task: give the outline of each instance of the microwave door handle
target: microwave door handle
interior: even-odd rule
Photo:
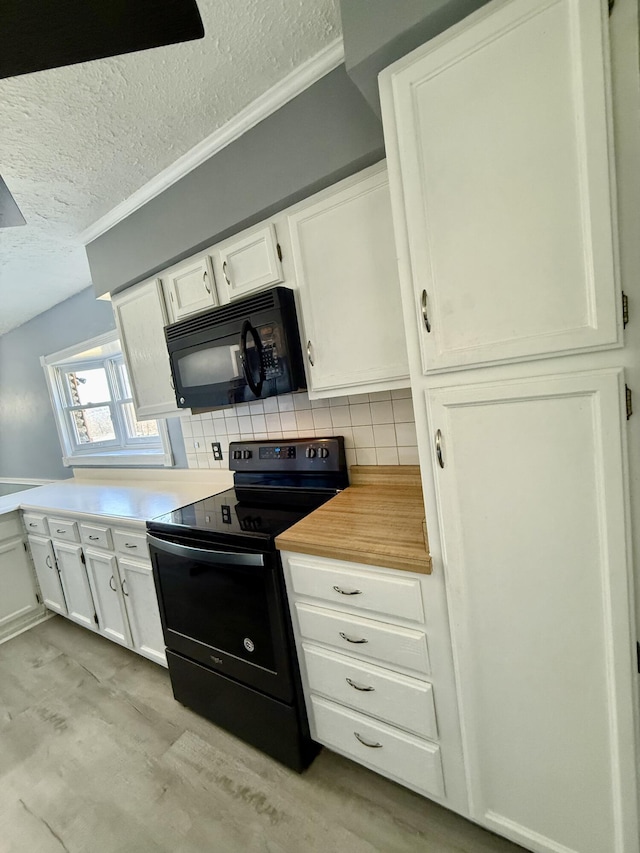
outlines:
[[[251,324],[249,320],[245,320],[242,326],[240,341],[240,358],[242,363],[246,381],[253,394],[257,397],[261,396],[265,375],[263,361],[263,349],[261,340],[257,331]],[[252,336],[257,352],[260,368],[260,374],[257,383],[251,373],[247,356],[247,337],[249,334]]]
[[[157,550],[175,556],[188,558],[202,562],[220,565],[265,567],[265,557],[261,554],[248,554],[216,551],[211,549],[189,546],[160,539],[147,533],[147,542]]]

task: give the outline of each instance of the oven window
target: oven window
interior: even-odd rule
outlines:
[[[242,370],[239,355],[239,348],[238,344],[226,345],[219,345],[215,344],[179,352],[176,357],[178,370],[182,387],[186,389],[226,382],[240,377]]]
[[[199,561],[190,558],[163,553],[158,556],[158,573],[167,628],[219,650],[275,672],[276,668],[274,643],[271,626],[276,594],[274,573],[272,567],[232,566]]]

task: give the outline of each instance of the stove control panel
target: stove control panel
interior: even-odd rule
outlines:
[[[272,472],[347,472],[344,448],[344,440],[342,436],[325,438],[292,439],[276,440],[264,440],[231,442],[229,446],[229,464],[231,471],[253,473]]]

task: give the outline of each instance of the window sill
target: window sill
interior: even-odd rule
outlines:
[[[173,467],[173,457],[171,453],[146,452],[141,451],[135,452],[121,451],[116,452],[88,454],[68,457],[64,456],[62,460],[65,467],[95,466],[104,467]]]

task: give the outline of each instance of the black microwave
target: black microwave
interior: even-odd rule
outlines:
[[[180,321],[164,327],[177,403],[180,408],[216,408],[305,389],[306,385],[293,291],[282,287],[276,287]]]

